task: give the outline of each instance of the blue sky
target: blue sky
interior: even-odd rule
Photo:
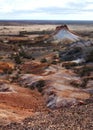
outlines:
[[[17,19],[23,20],[21,19],[34,20],[93,20],[93,0],[0,0],[0,20],[5,20],[12,19],[16,20]]]

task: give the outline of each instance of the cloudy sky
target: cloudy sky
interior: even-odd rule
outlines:
[[[38,20],[36,19],[41,20],[93,20],[93,0],[0,0],[0,20],[17,19]]]

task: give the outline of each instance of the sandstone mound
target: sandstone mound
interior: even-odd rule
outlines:
[[[56,27],[56,29],[53,34],[52,34],[50,39],[51,39],[52,42],[57,42],[55,43],[64,42],[68,42],[66,43],[71,42],[79,41],[81,39],[80,36],[79,36],[73,32],[69,30],[70,29],[66,26],[68,25],[64,25]]]

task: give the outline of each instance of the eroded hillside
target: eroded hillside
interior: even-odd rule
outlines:
[[[37,30],[30,32],[31,30],[25,31],[19,30],[17,34],[8,34],[8,30],[1,34],[0,41],[0,125],[2,129],[11,129],[16,128],[19,124],[19,128],[22,129],[29,126],[30,129],[38,126],[34,126],[31,121],[30,117],[34,119],[38,122],[38,117],[40,120],[39,125],[42,125],[41,116],[41,114],[44,118],[46,125],[48,120],[46,119],[47,115],[53,121],[51,114],[55,115],[59,115],[60,111],[63,113],[64,109],[66,114],[73,113],[73,112],[77,113],[80,107],[80,114],[86,107],[85,115],[83,116],[88,118],[87,112],[91,109],[91,113],[93,113],[92,109],[93,105],[92,103],[93,99],[92,97],[93,91],[93,42],[92,38],[86,36],[86,33],[83,32],[83,34],[74,28],[72,31],[67,26],[67,25],[57,26],[56,30],[54,30],[55,25],[51,30],[44,30],[42,33],[42,30]],[[89,120],[85,120],[85,128],[88,121],[89,124]],[[9,26],[3,29],[9,29]],[[16,124],[12,124],[12,122],[17,122]],[[93,117],[90,117],[91,122]],[[51,129],[50,125],[48,129]],[[66,110],[68,107],[69,111]],[[70,109],[73,108],[73,110]]]

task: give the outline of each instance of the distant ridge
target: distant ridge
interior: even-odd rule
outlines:
[[[86,24],[84,25],[89,24],[93,24],[93,21],[81,20],[0,20],[0,26],[1,24],[6,25],[11,25],[24,24],[80,24],[78,25],[82,24]]]

